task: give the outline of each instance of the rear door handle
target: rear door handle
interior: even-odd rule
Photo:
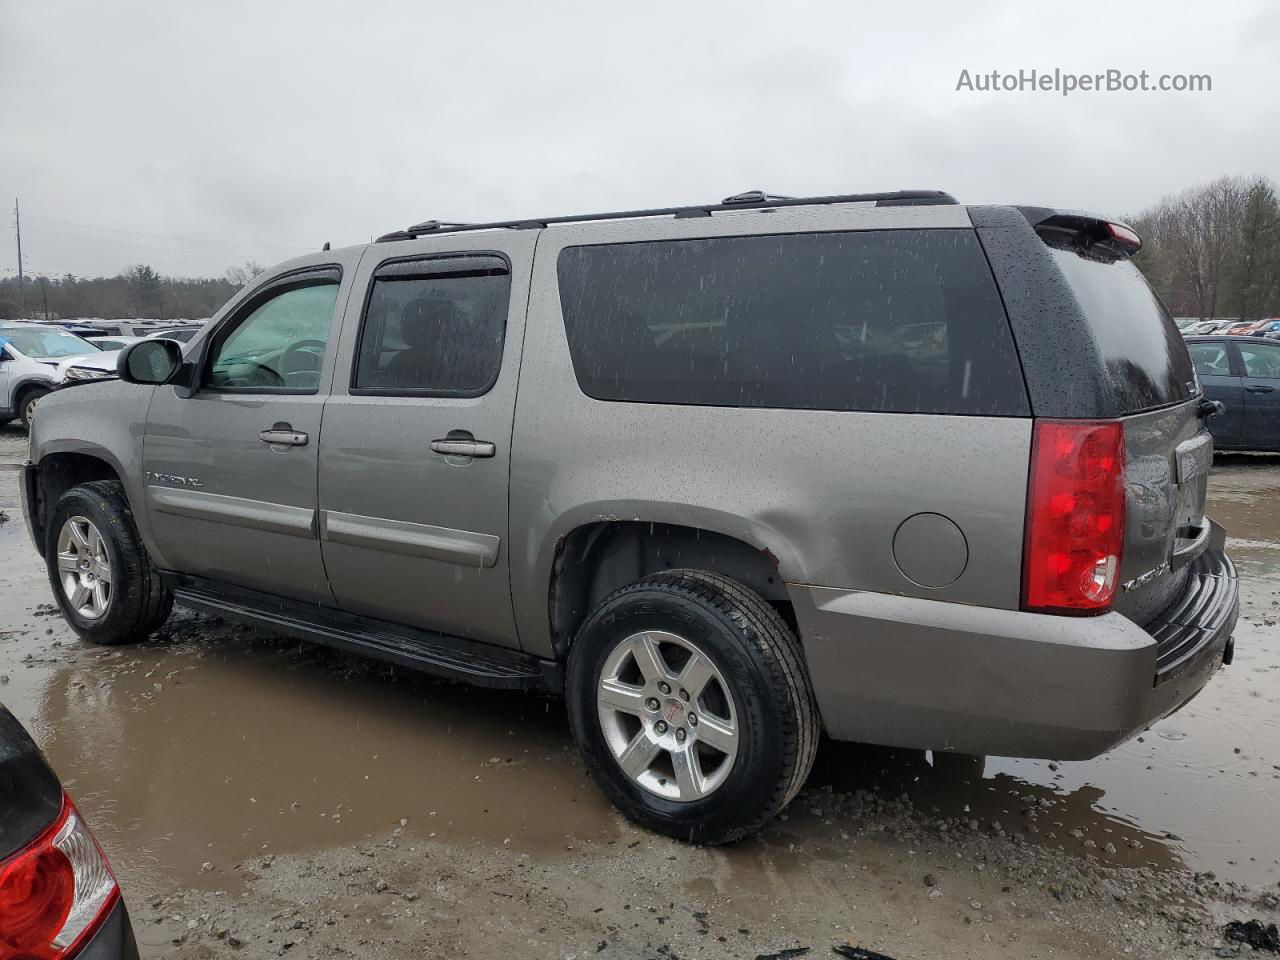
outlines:
[[[271,428],[260,432],[259,437],[262,442],[273,445],[304,446],[308,443],[309,438],[307,432],[295,431],[289,423],[278,422]]]
[[[453,456],[475,458],[493,458],[496,453],[496,447],[494,443],[469,439],[456,439],[447,438],[430,441],[430,449],[435,453],[447,456]]]
[[[1276,388],[1268,385],[1247,385],[1243,388],[1248,392],[1255,393],[1272,393]]]

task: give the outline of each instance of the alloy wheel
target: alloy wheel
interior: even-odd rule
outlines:
[[[711,658],[690,641],[667,631],[647,631],[627,636],[612,650],[601,671],[597,693],[598,716],[606,742],[621,769],[642,788],[669,800],[688,802],[706,797],[723,784],[733,766],[739,747],[739,728],[731,690]]]
[[[112,596],[112,572],[105,542],[94,523],[84,516],[72,516],[66,520],[59,533],[56,550],[58,573],[64,595],[70,607],[84,619],[100,619],[107,611]]]

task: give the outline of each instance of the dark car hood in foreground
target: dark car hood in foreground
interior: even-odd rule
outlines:
[[[59,781],[45,761],[38,748],[19,722],[0,704],[0,859],[4,859],[31,841],[56,818],[61,808],[62,792]]]

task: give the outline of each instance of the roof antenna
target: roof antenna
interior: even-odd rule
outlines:
[[[326,241],[322,247],[322,251],[328,251],[331,249],[331,245],[329,241]]]

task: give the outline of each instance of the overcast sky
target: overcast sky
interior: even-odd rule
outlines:
[[[655,2],[633,3],[231,2],[0,0],[0,211],[21,198],[25,264],[30,273],[114,274],[130,263],[148,263],[166,275],[215,275],[250,258],[268,264],[333,241],[335,247],[428,218],[477,220],[713,201],[748,188],[803,195],[906,188],[945,188],[965,202],[1031,202],[1123,214],[1222,173],[1280,175],[1280,5],[1260,0],[1203,5],[1137,2],[1106,4],[843,2]],[[957,93],[959,73],[1056,68],[1081,73],[1106,69],[1212,75],[1208,93]],[[14,275],[12,212],[0,216],[0,276]]]

